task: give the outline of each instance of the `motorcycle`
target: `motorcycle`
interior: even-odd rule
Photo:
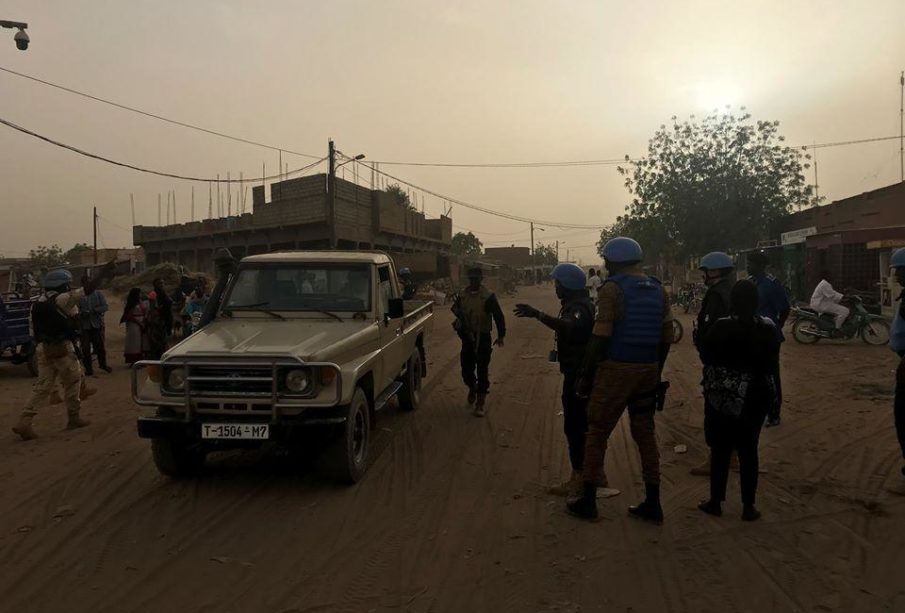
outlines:
[[[813,344],[822,339],[840,339],[849,340],[858,335],[868,345],[884,345],[889,342],[890,324],[883,316],[868,312],[861,297],[857,296],[846,296],[845,300],[851,307],[850,315],[839,330],[835,325],[835,316],[829,313],[821,314],[808,306],[797,306],[792,309],[793,324],[792,333],[796,341],[803,344]]]

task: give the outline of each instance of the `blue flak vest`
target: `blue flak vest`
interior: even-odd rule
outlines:
[[[645,276],[621,274],[608,278],[606,282],[615,282],[623,292],[624,311],[623,319],[615,322],[608,353],[608,360],[631,363],[657,363],[659,359],[659,347],[661,343],[664,314],[664,295],[660,283],[655,279]]]
[[[902,315],[902,306],[900,302],[900,306],[896,309],[892,324],[890,335],[889,344],[890,349],[899,354],[905,351],[905,319]],[[900,299],[905,301],[905,295]]]

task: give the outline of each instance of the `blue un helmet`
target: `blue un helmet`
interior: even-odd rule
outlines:
[[[409,276],[412,274],[410,269],[408,267],[404,267],[398,270],[399,277],[400,276]]]
[[[735,268],[735,264],[730,256],[723,252],[716,251],[706,254],[701,260],[699,270],[709,271],[710,270],[733,269]]]
[[[565,289],[572,290],[583,290],[586,286],[586,277],[584,272],[578,265],[571,263],[560,263],[555,266],[551,272],[550,277],[560,283]]]
[[[640,262],[643,258],[643,254],[642,249],[638,242],[633,239],[626,237],[617,237],[608,241],[603,248],[602,254],[605,260],[612,263],[629,263]]]
[[[905,248],[898,248],[892,255],[890,261],[890,268],[893,269],[903,267],[905,267]]]
[[[62,269],[56,269],[48,272],[43,279],[43,288],[49,290],[54,290],[64,286],[70,285],[72,281],[72,275],[68,270]]]

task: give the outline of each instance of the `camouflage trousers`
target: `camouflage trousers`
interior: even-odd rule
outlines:
[[[58,382],[62,384],[64,400],[68,414],[78,414],[80,409],[80,390],[83,373],[81,363],[71,342],[64,343],[40,344],[37,350],[38,377],[33,386],[31,397],[21,411],[23,416],[33,416],[37,414],[36,407],[48,402],[51,393]]]
[[[649,401],[644,408],[629,406],[633,397],[646,395],[659,384],[659,364],[642,364],[607,361],[598,368],[588,406],[588,423],[583,470],[583,479],[587,482],[605,486],[604,467],[608,439],[628,407],[631,434],[640,452],[644,483],[656,484],[660,483],[659,454],[655,432],[654,416],[655,410]]]

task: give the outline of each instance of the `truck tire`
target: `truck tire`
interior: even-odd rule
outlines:
[[[400,407],[405,411],[412,411],[418,408],[420,404],[420,395],[422,384],[423,367],[421,354],[418,348],[416,348],[409,360],[403,380],[403,385],[398,394],[398,399]]]
[[[151,439],[151,445],[152,457],[155,465],[159,472],[172,478],[185,478],[197,475],[203,467],[205,454],[198,444],[187,441],[180,441],[168,439]]]
[[[346,420],[337,439],[330,444],[322,459],[323,472],[338,482],[351,485],[358,482],[364,475],[368,466],[370,446],[370,409],[368,400],[363,390],[357,386],[350,404],[344,407]]]

